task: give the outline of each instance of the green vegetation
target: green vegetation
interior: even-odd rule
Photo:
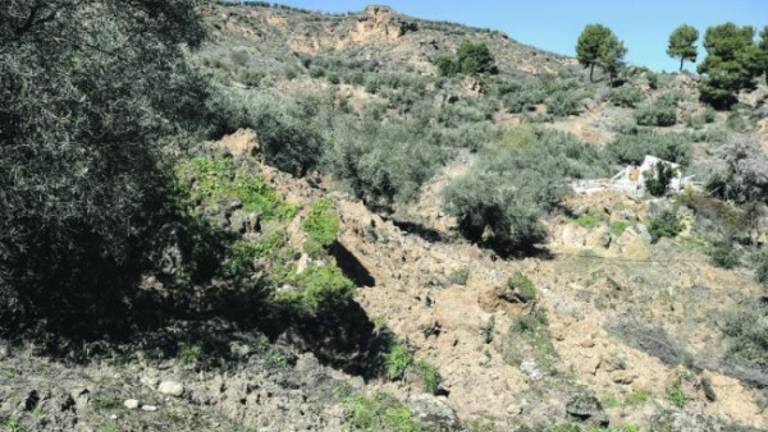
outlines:
[[[372,398],[360,393],[350,395],[344,399],[345,412],[344,431],[349,432],[374,432],[422,432],[422,428],[415,420],[411,412],[404,406],[391,396],[380,391]]]
[[[26,432],[27,428],[23,426],[19,419],[14,417],[8,417],[2,424],[3,432]]]
[[[608,151],[618,163],[638,165],[642,163],[646,155],[652,155],[664,160],[688,166],[692,157],[691,138],[684,134],[672,133],[662,133],[642,129],[634,130],[627,134],[620,134],[613,142],[608,145]]]
[[[751,303],[739,306],[727,314],[726,324],[722,330],[728,339],[729,347],[727,354],[728,359],[738,364],[759,370],[763,373],[768,373],[768,304],[755,299]]]
[[[179,344],[177,356],[181,363],[187,365],[196,365],[200,361],[202,354],[202,346],[196,344],[183,342]]]
[[[261,219],[267,221],[275,219],[284,220],[292,217],[296,212],[295,206],[285,203],[282,199],[266,182],[263,178],[244,168],[237,168],[232,159],[224,156],[207,157],[199,156],[179,163],[177,169],[177,178],[183,189],[184,185],[194,184],[194,186],[185,190],[189,202],[201,202],[205,205],[214,205],[231,200],[238,200],[245,211],[259,213]]]
[[[682,387],[682,377],[678,377],[666,390],[666,395],[668,400],[676,407],[681,409],[685,407],[687,400],[687,396],[686,396]]]
[[[644,99],[644,95],[639,89],[629,86],[624,86],[612,89],[608,97],[611,103],[616,106],[630,108],[634,108]]]
[[[630,394],[626,397],[624,401],[624,405],[629,407],[643,404],[651,399],[651,394],[645,391],[639,390],[640,391],[635,391]]]
[[[317,253],[320,249],[325,249],[332,245],[336,240],[340,227],[339,217],[330,200],[323,198],[314,203],[302,224],[302,227],[309,237],[304,246],[305,250],[312,255]]]
[[[648,229],[654,243],[663,237],[674,238],[684,229],[679,219],[674,211],[664,211],[661,215],[651,220]]]
[[[537,289],[531,280],[518,271],[513,274],[507,281],[508,286],[523,303],[528,303],[537,299]]]
[[[607,73],[612,81],[617,75],[619,71],[623,66],[623,58],[627,51],[623,44],[614,34],[610,29],[600,24],[590,24],[585,27],[578,40],[576,50],[578,61],[585,67],[590,68],[590,81],[594,83],[594,68],[597,64],[602,67],[605,73]]]
[[[704,40],[704,46],[707,52],[707,57],[698,67],[698,71],[706,77],[699,86],[702,100],[719,109],[727,109],[736,103],[736,93],[744,89],[753,89],[755,85],[754,80],[763,70],[760,50],[754,42],[755,31],[753,27],[748,26],[740,27],[732,23],[727,23],[722,25],[711,27],[707,29]]]
[[[511,324],[504,341],[503,358],[506,363],[519,367],[526,359],[533,359],[540,370],[546,374],[556,374],[555,364],[559,357],[550,337],[546,312],[542,309],[537,309],[532,312],[521,316],[515,322]]]
[[[641,126],[657,126],[666,127],[675,125],[677,122],[677,111],[675,105],[663,99],[660,99],[654,102],[650,102],[638,108],[634,114],[637,124]]]
[[[292,281],[300,288],[284,292],[276,292],[276,300],[293,305],[300,310],[311,315],[316,315],[337,310],[344,307],[353,300],[356,288],[354,284],[342,274],[341,270],[334,265],[325,264],[319,266],[315,265],[308,267],[304,273],[294,276]]]
[[[497,69],[495,65],[495,59],[486,44],[482,43],[474,43],[465,39],[460,45],[454,58],[445,56],[439,57],[436,62],[441,75],[444,76],[453,76],[458,74],[469,75],[487,74],[488,73],[493,74],[497,73]]]
[[[670,165],[663,162],[659,162],[654,167],[653,173],[645,178],[645,185],[648,192],[655,197],[661,197],[666,195],[671,181],[674,177],[677,171]]]
[[[681,25],[673,31],[669,39],[669,44],[667,50],[667,54],[671,57],[680,59],[680,71],[683,71],[684,61],[690,61],[695,63],[698,55],[698,51],[696,46],[696,42],[699,37],[699,33],[697,29],[689,25]]]
[[[419,360],[415,365],[416,370],[420,375],[424,382],[424,390],[429,393],[433,394],[437,394],[441,384],[442,378],[437,367],[424,360]]]
[[[608,221],[608,215],[604,212],[594,211],[590,211],[579,216],[571,220],[574,223],[582,227],[590,229],[594,228],[603,223]]]
[[[605,161],[598,150],[577,140],[573,136],[549,130],[520,127],[504,132],[493,145],[486,148],[468,174],[453,181],[445,190],[446,211],[458,219],[460,232],[471,241],[484,242],[503,254],[509,254],[530,248],[544,239],[544,233],[538,219],[555,207],[564,191],[563,182],[568,178],[580,178],[599,174],[605,170]],[[491,232],[490,238],[482,238],[485,231]]]
[[[413,356],[404,345],[397,343],[392,346],[390,350],[385,356],[384,363],[387,377],[391,380],[399,380],[404,378],[406,372],[413,363]]]
[[[627,221],[620,220],[618,221],[614,221],[609,224],[609,230],[613,236],[618,237],[632,224]]]
[[[763,202],[768,198],[768,157],[760,148],[760,144],[756,138],[743,138],[739,137],[724,145],[719,151],[716,157],[717,164],[711,176],[707,181],[706,189],[713,196],[740,204]]]
[[[732,239],[724,239],[713,242],[707,251],[713,265],[726,269],[732,269],[736,267],[741,263],[740,254],[734,245]]]

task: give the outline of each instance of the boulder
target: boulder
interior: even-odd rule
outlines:
[[[460,430],[461,425],[455,411],[445,402],[444,398],[437,397],[427,394],[422,394],[413,397],[408,401],[408,405],[412,412],[416,420],[424,429],[437,432],[450,432]]]
[[[711,419],[697,414],[682,412],[665,411],[655,416],[651,419],[650,432],[720,432],[722,429],[719,424]]]
[[[608,418],[599,400],[592,395],[585,393],[580,393],[573,396],[566,405],[566,413],[574,420],[591,424],[600,427],[606,427],[609,423]]]
[[[177,397],[181,396],[184,392],[184,385],[176,381],[170,380],[163,380],[159,385],[157,389],[159,393],[166,395]]]

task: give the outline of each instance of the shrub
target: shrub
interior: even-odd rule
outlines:
[[[533,282],[521,273],[516,271],[508,280],[507,285],[520,299],[524,303],[528,303],[536,300],[537,294],[537,290]]]
[[[664,211],[659,217],[652,219],[648,228],[652,238],[652,241],[655,242],[664,237],[673,238],[677,236],[682,231],[683,227],[676,214],[671,211]]]
[[[768,284],[768,248],[763,248],[757,252],[753,258],[754,269],[755,275],[755,280],[764,285]]]
[[[416,121],[394,121],[382,124],[371,118],[366,118],[362,120],[342,119],[334,128],[332,146],[326,153],[326,164],[333,174],[351,188],[355,195],[371,208],[389,210],[395,203],[406,201],[414,196],[421,185],[432,177],[436,170],[448,157],[452,152],[438,141],[442,138],[437,135],[428,135],[430,130]]]
[[[557,117],[562,117],[579,114],[581,107],[582,95],[578,92],[565,90],[556,92],[548,99],[547,106],[547,113]]]
[[[460,232],[471,241],[487,243],[502,253],[520,252],[527,249],[544,239],[544,232],[538,221],[541,216],[556,206],[564,190],[565,179],[602,174],[606,165],[599,151],[578,141],[573,136],[548,130],[538,130],[522,127],[500,135],[495,145],[488,147],[466,176],[455,180],[445,188],[445,208],[448,213],[457,217]],[[490,233],[490,237],[482,238],[485,232]]]
[[[424,382],[424,390],[429,393],[433,394],[433,395],[438,393],[442,378],[437,367],[424,360],[416,361],[415,368],[421,376]]]
[[[345,411],[344,430],[351,432],[385,431],[390,432],[424,432],[413,417],[412,413],[404,406],[388,394],[381,392],[371,398],[359,393],[348,396],[344,401]]]
[[[726,323],[723,329],[724,333],[728,339],[729,347],[727,354],[727,358],[739,364],[756,369],[764,373],[768,373],[768,303],[757,300],[746,305],[740,306],[727,314]]]
[[[732,269],[739,265],[740,261],[740,255],[738,250],[734,246],[733,241],[729,240],[718,240],[713,243],[707,252],[713,264],[718,267],[726,269]]]
[[[299,278],[297,282],[303,289],[283,296],[278,295],[279,299],[295,304],[302,310],[312,315],[317,315],[332,312],[343,308],[353,300],[355,292],[355,285],[343,275],[340,269],[334,265],[324,265],[320,266],[310,266]]]
[[[648,192],[653,196],[658,197],[665,196],[672,178],[674,178],[676,171],[671,165],[661,162],[654,165],[654,172],[645,178],[645,186]]]
[[[609,101],[616,106],[630,108],[635,108],[643,99],[643,94],[640,90],[633,87],[623,86],[618,88],[612,89],[609,95]]]
[[[684,409],[687,399],[687,398],[682,387],[682,379],[678,378],[668,387],[666,391],[667,395],[667,399],[676,407],[680,409]]]
[[[713,196],[738,203],[757,202],[768,200],[768,158],[762,150],[756,137],[751,136],[744,138],[740,137],[736,138],[729,143],[723,146],[713,160],[713,173],[707,181],[706,188]]]
[[[395,343],[385,357],[384,362],[387,377],[391,380],[399,380],[404,378],[406,372],[413,364],[413,356],[403,344]]]
[[[308,236],[308,241],[319,246],[321,248],[326,248],[332,245],[336,240],[340,227],[339,217],[330,200],[323,198],[315,202],[302,224],[302,227]]]
[[[633,133],[620,135],[608,146],[608,150],[618,162],[623,163],[638,165],[643,161],[646,155],[652,155],[664,160],[684,165],[689,165],[692,155],[692,149],[688,135],[673,133],[658,133],[651,131],[640,130]]]
[[[468,75],[490,73],[496,73],[497,69],[495,65],[495,59],[485,43],[474,43],[465,39],[460,45],[454,58],[444,56],[439,58],[436,63],[442,76],[452,76],[458,74],[464,74]]]
[[[640,107],[635,113],[635,119],[637,124],[641,126],[661,126],[663,127],[676,125],[677,119],[676,106],[667,103],[663,103],[659,100],[656,104],[650,103]]]

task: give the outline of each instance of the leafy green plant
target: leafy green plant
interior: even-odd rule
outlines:
[[[442,76],[452,76],[458,74],[464,74],[468,75],[490,73],[496,73],[497,69],[495,65],[495,60],[486,44],[482,43],[476,43],[466,40],[460,44],[455,57],[443,56],[438,58],[436,62],[439,71]]]
[[[664,127],[676,125],[677,121],[676,106],[658,101],[655,103],[649,103],[639,107],[635,113],[635,119],[638,125],[643,126],[660,126]]]
[[[631,224],[631,222],[620,220],[609,223],[609,229],[612,235],[618,238]]]
[[[677,236],[683,230],[683,226],[675,212],[669,211],[664,211],[659,217],[652,219],[648,227],[649,232],[652,238],[652,241],[655,242],[664,237],[673,238]]]
[[[571,221],[575,224],[588,229],[594,228],[608,220],[608,215],[604,212],[591,212],[583,213]]]
[[[303,273],[298,276],[295,281],[301,289],[277,294],[277,300],[293,304],[301,310],[312,315],[316,315],[333,311],[345,307],[353,300],[355,292],[355,285],[347,278],[343,274],[339,268],[334,265],[327,264],[318,266],[311,266]]]
[[[630,108],[634,108],[644,99],[643,94],[640,90],[633,87],[623,86],[611,90],[608,98],[611,103],[616,106]]]
[[[675,406],[680,409],[684,408],[686,404],[687,398],[682,387],[682,378],[677,378],[666,390],[667,399]]]
[[[657,162],[654,166],[653,172],[645,177],[645,185],[646,189],[652,196],[661,197],[666,195],[671,181],[674,177],[676,173],[675,168],[668,164],[663,162]]]
[[[433,394],[437,394],[442,380],[442,378],[437,367],[424,360],[420,360],[415,363],[415,368],[422,378],[424,382],[424,390],[429,393]]]
[[[712,244],[707,252],[713,264],[718,267],[726,269],[730,269],[734,268],[740,264],[741,259],[739,251],[734,246],[733,240],[729,239],[724,239],[713,242]]]
[[[396,342],[385,356],[384,361],[384,365],[387,377],[391,380],[397,380],[402,379],[407,371],[413,364],[414,360],[412,355],[408,349],[403,345]]]
[[[737,307],[726,314],[726,322],[723,331],[727,338],[729,346],[727,353],[727,358],[736,363],[768,373],[768,305],[756,300],[748,304]]]
[[[18,418],[12,417],[8,417],[2,424],[3,432],[25,432],[28,430],[22,424]]]
[[[507,283],[508,287],[514,291],[515,295],[519,297],[522,302],[527,303],[536,300],[537,294],[537,290],[533,282],[520,272],[518,271],[513,274],[508,280]]]
[[[179,344],[177,357],[182,364],[189,365],[193,365],[197,364],[200,360],[202,355],[202,347],[201,345],[185,342]]]
[[[372,398],[360,393],[350,395],[344,400],[345,412],[344,431],[349,432],[371,432],[375,431],[388,432],[423,432],[422,427],[418,424],[409,410],[391,396],[380,391]]]
[[[624,401],[624,406],[634,406],[642,404],[648,401],[651,397],[650,393],[645,391],[639,390],[638,391],[634,391],[627,396]]]
[[[330,200],[323,198],[315,202],[302,223],[302,227],[307,234],[310,242],[317,245],[322,248],[326,248],[335,242],[340,228],[339,217]]]

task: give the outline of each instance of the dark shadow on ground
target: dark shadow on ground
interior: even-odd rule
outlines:
[[[336,260],[337,264],[345,276],[351,280],[358,287],[375,287],[376,281],[367,269],[347,248],[336,240],[329,248],[329,252]]]

